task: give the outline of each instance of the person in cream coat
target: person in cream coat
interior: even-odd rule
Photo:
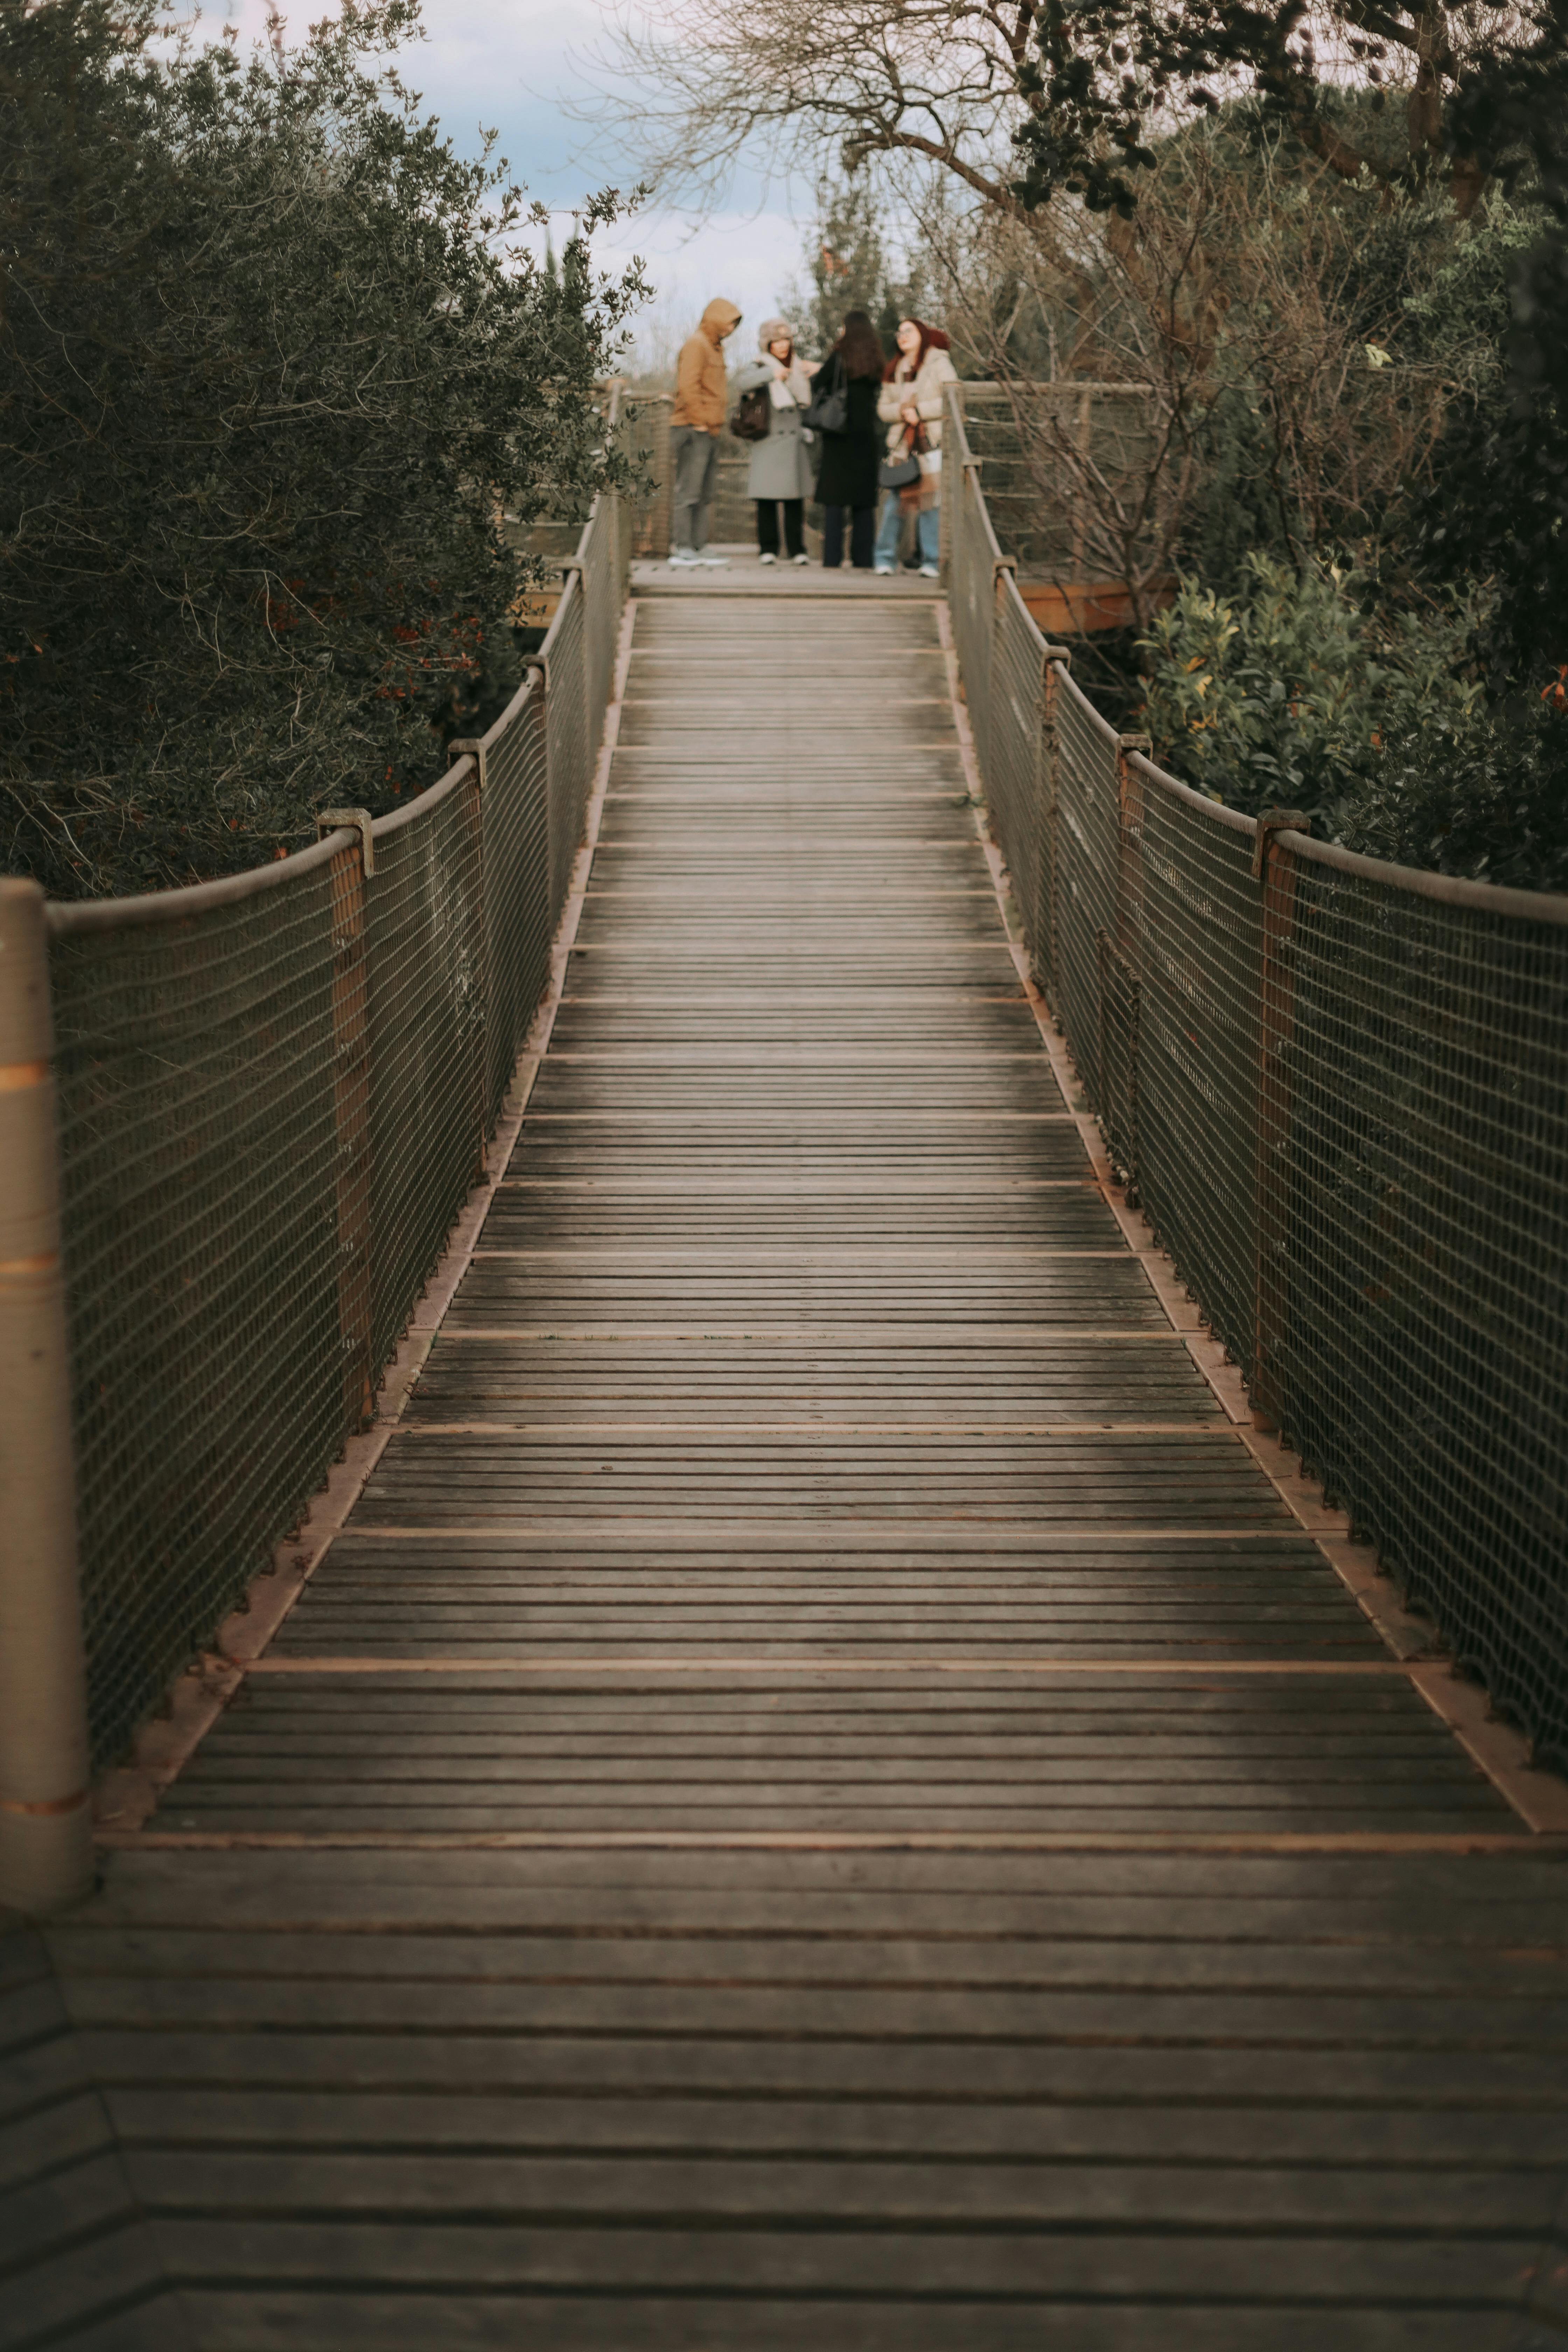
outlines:
[[[946,334],[919,320],[905,319],[897,329],[898,355],[887,370],[878,403],[879,418],[887,428],[888,457],[895,460],[908,455],[916,436],[920,436],[921,481],[905,491],[885,491],[875,551],[875,570],[891,575],[896,565],[903,513],[912,509],[916,514],[921,577],[935,579],[939,573],[942,425],[944,384],[957,380]]]
[[[777,317],[764,321],[759,332],[759,359],[742,372],[736,386],[740,396],[764,387],[769,394],[769,431],[765,438],[752,445],[746,494],[756,502],[760,560],[764,565],[775,562],[780,551],[779,515],[782,507],[784,548],[793,562],[805,566],[804,505],[813,491],[812,469],[801,417],[811,398],[811,378],[795,352],[794,331],[786,320]]]

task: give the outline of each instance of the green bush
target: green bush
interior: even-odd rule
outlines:
[[[352,803],[380,812],[434,778],[445,736],[496,707],[520,675],[510,610],[526,574],[505,520],[578,510],[613,468],[592,396],[637,284],[595,281],[580,238],[550,279],[520,245],[530,213],[500,166],[458,159],[382,62],[418,25],[412,0],[345,10],[291,52],[240,58],[228,44],[157,52],[157,0],[0,0],[0,205],[5,220],[0,379],[0,854],[59,896],[143,889],[253,865],[310,839],[316,805]]]
[[[1393,862],[1516,887],[1568,892],[1568,719],[1552,689],[1547,697],[1507,704],[1479,723],[1437,723],[1390,738],[1376,766],[1341,806],[1335,835],[1346,846]]]
[[[1480,687],[1465,673],[1475,610],[1456,599],[1439,609],[1369,621],[1355,573],[1324,562],[1309,562],[1300,572],[1256,551],[1246,560],[1242,593],[1229,600],[1187,578],[1140,645],[1147,667],[1144,718],[1157,761],[1214,798],[1252,814],[1268,805],[1299,806],[1333,831],[1346,799],[1381,768],[1388,742],[1416,743],[1429,733],[1461,739],[1483,724]]]

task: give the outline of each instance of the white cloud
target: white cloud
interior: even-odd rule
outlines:
[[[477,152],[483,129],[497,131],[499,150],[531,195],[550,205],[557,246],[569,235],[571,207],[600,186],[629,186],[635,175],[627,157],[565,112],[567,103],[588,93],[590,80],[582,58],[602,41],[606,19],[599,0],[424,0],[425,40],[411,45],[398,60],[399,70],[461,152]],[[804,227],[773,193],[773,208],[722,214],[700,222],[668,202],[649,208],[595,238],[595,253],[607,268],[640,255],[656,292],[638,335],[642,356],[689,331],[708,299],[721,294],[736,302],[746,317],[738,335],[749,346],[757,323],[778,308],[784,288],[800,268]],[[245,46],[264,33],[267,0],[238,0],[228,9],[204,0],[202,31],[215,38],[224,24],[235,24]],[[322,13],[318,1],[290,16],[287,0],[280,0],[292,40]]]
[[[732,349],[749,349],[763,320],[778,310],[784,289],[800,267],[802,230],[796,220],[780,213],[715,216],[693,235],[689,223],[669,210],[659,210],[638,215],[595,237],[595,254],[605,268],[640,256],[654,289],[654,299],[638,330],[639,362],[654,364],[665,348],[689,334],[708,300],[721,296],[735,302],[744,315]],[[569,227],[569,217],[562,215],[553,231],[559,242]]]

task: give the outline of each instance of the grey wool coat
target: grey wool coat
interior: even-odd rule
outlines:
[[[811,396],[809,380],[796,362],[786,381],[795,395],[786,406],[770,404],[770,432],[765,439],[751,445],[746,496],[758,501],[807,499],[813,496],[813,476],[808,446],[802,433],[803,403]],[[775,380],[772,360],[758,360],[741,372],[736,382],[737,395],[771,384]]]

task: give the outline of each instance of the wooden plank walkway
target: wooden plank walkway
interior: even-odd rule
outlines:
[[[934,605],[721,592],[642,602],[600,844],[560,1015],[505,1181],[403,1423],[305,1599],[97,1900],[47,1939],[13,1939],[16,2276],[0,2346],[310,2352],[1002,2352],[1049,2345],[1081,2352],[1527,2352],[1568,2324],[1550,2243],[1568,2165],[1568,1916],[1559,1842],[1536,1842],[1450,1738],[1237,1437],[1096,1186],[1017,977],[969,803]]]

